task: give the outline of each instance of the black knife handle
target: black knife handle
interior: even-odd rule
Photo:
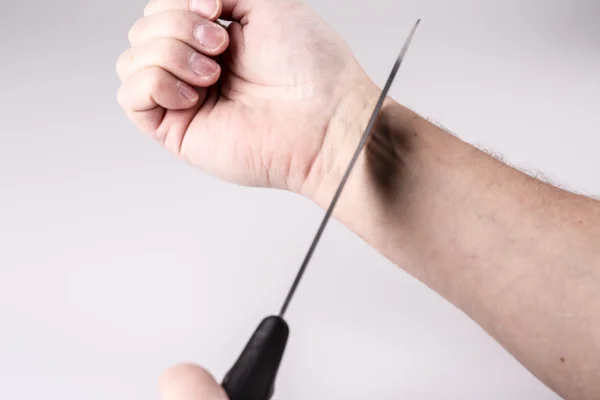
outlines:
[[[284,352],[289,334],[289,327],[283,318],[276,316],[271,316],[264,319],[257,328],[234,365],[225,376],[222,385],[231,400],[269,400],[274,392],[275,381]]]

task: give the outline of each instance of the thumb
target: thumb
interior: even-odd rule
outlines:
[[[160,383],[160,392],[162,400],[229,400],[222,387],[217,383],[212,375],[204,369],[199,366],[192,364],[180,364],[169,369],[161,376]]]

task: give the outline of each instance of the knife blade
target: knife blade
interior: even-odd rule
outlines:
[[[284,318],[286,312],[318,244],[329,220],[356,163],[370,136],[395,77],[404,59],[414,35],[420,23],[419,18],[410,32],[396,60],[363,134],[336,191],[289,291],[278,315],[265,318],[256,329],[232,368],[228,372],[223,380],[222,385],[230,400],[269,400],[274,392],[276,378],[286,347],[289,334],[289,328]]]
[[[360,140],[348,166],[342,178],[331,202],[299,270],[280,311],[279,316],[283,317],[287,310],[308,265],[324,231],[327,224],[331,217],[345,186],[358,159],[368,140],[376,122],[384,102],[411,43],[415,33],[420,23],[420,18],[413,27],[400,52],[379,98],[365,130]]]

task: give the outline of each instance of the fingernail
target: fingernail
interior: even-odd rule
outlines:
[[[209,77],[215,74],[217,70],[217,66],[215,62],[197,53],[193,53],[190,57],[190,68],[197,74],[204,77]]]
[[[197,12],[202,15],[206,17],[212,17],[216,10],[217,6],[217,0],[190,0],[190,6],[191,10]]]
[[[223,29],[217,26],[213,25],[205,24],[201,24],[196,27],[195,32],[196,39],[205,47],[212,50],[217,49],[223,42],[225,38],[224,36]]]
[[[180,92],[182,96],[188,100],[194,100],[198,97],[198,93],[192,88],[188,85],[180,81],[177,81],[178,87]]]

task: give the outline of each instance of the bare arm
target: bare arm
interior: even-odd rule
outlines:
[[[509,167],[428,122],[389,99],[367,150],[351,179],[335,216],[379,251],[467,313],[544,382],[567,398],[600,399],[600,203],[560,190]],[[130,46],[117,61],[117,72],[122,82],[118,95],[119,103],[136,126],[179,157],[213,175],[238,184],[284,189],[302,193],[324,207],[328,204],[366,123],[379,93],[355,59],[345,41],[301,0],[220,0],[212,3],[186,0],[151,0],[129,34]],[[214,22],[217,17],[233,22],[226,29]]]
[[[340,220],[388,258],[463,310],[546,384],[567,399],[600,399],[600,202],[564,191],[533,178],[502,163],[432,124],[389,99],[364,155],[354,174],[336,214]],[[331,173],[314,179],[325,182],[310,196],[320,205],[326,205],[372,108],[376,96],[365,89],[361,95],[346,101],[331,128],[348,131],[344,141],[329,145],[343,148],[343,156],[335,159],[325,152],[321,156],[323,164],[331,163]],[[361,123],[355,124],[356,115],[361,115]]]

